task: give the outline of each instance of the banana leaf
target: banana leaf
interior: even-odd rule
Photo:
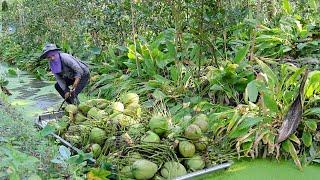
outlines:
[[[308,74],[308,70],[306,70],[304,74],[303,78],[300,85],[299,92],[296,98],[292,104],[291,105],[285,117],[281,127],[280,127],[278,136],[277,141],[277,143],[279,143],[285,140],[292,134],[295,132],[302,118],[303,111],[304,93],[304,88],[307,78]]]

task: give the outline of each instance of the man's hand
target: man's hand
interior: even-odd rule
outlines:
[[[69,98],[69,97],[76,91],[72,88],[69,92],[65,93],[65,99]]]
[[[65,99],[69,98],[71,93],[69,92],[65,93],[64,99],[65,97]]]

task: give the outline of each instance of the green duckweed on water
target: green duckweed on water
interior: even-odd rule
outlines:
[[[304,167],[303,171],[299,171],[295,165],[293,161],[288,161],[282,160],[279,162],[275,160],[259,159],[254,160],[248,160],[236,162],[226,171],[221,171],[198,177],[196,180],[312,180],[319,179],[320,175],[320,165],[311,165]]]

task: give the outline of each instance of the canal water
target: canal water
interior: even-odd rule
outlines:
[[[0,76],[5,77],[5,79],[9,81],[9,84],[5,87],[13,94],[7,98],[7,101],[14,107],[27,117],[36,117],[45,111],[51,111],[57,109],[60,104],[61,104],[63,100],[60,96],[56,91],[54,87],[54,82],[50,82],[37,79],[33,76],[27,73],[16,68],[13,68],[4,63],[0,63]],[[11,75],[8,73],[9,69],[14,70],[18,75]]]

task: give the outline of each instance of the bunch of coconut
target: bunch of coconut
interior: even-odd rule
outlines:
[[[112,113],[110,117],[115,125],[116,124],[117,124],[121,126],[122,128],[130,126],[137,124],[139,124],[141,115],[141,106],[139,103],[139,97],[136,93],[132,93],[130,92],[120,96],[120,101],[113,102],[111,107],[113,112]]]
[[[82,148],[87,146],[94,147],[93,150],[100,149],[104,142],[107,137],[107,133],[106,133],[105,129],[108,125],[107,121],[108,117],[108,113],[106,109],[110,103],[104,99],[92,99],[85,102],[80,103],[78,107],[74,105],[70,104],[65,107],[65,112],[68,117],[69,121],[69,127],[62,136],[69,142],[73,145]]]
[[[185,159],[184,162],[185,166],[191,171],[202,170],[205,166],[205,161],[202,155],[202,153],[207,149],[208,141],[208,137],[204,135],[208,130],[208,117],[204,114],[198,114],[194,119],[193,123],[186,127],[184,134],[185,140],[180,141],[178,147],[180,155],[181,156]]]
[[[184,175],[189,171],[194,171],[203,169],[205,166],[205,161],[202,155],[204,151],[207,147],[208,139],[205,135],[208,129],[208,117],[204,114],[200,114],[195,117],[193,122],[185,128],[181,135],[180,133],[180,138],[175,140],[176,151],[176,155],[179,157],[180,161],[170,161],[166,162],[160,166],[150,160],[146,159],[141,159],[137,158],[133,163],[126,166],[122,167],[120,171],[120,175],[127,178],[144,179],[150,179],[154,177],[162,178],[167,179],[172,179]],[[170,135],[176,132],[172,132],[177,130],[173,127],[169,118],[161,115],[155,115],[150,118],[148,125],[148,131],[141,137],[140,144],[157,144],[164,143],[164,141],[171,141]],[[166,159],[166,157],[162,157],[162,159]]]
[[[80,103],[78,107],[74,105],[67,105],[65,108],[66,117],[64,118],[68,120],[69,127],[63,130],[63,133],[60,133],[64,138],[72,144],[80,148],[84,148],[86,150],[92,151],[95,158],[99,155],[104,146],[107,139],[112,139],[114,136],[111,129],[117,127],[114,125],[118,125],[121,127],[136,127],[134,128],[130,128],[134,131],[140,130],[141,126],[136,125],[139,124],[141,115],[141,107],[139,103],[139,96],[134,93],[127,93],[120,96],[120,101],[111,102],[105,99],[92,99],[85,102]]]

